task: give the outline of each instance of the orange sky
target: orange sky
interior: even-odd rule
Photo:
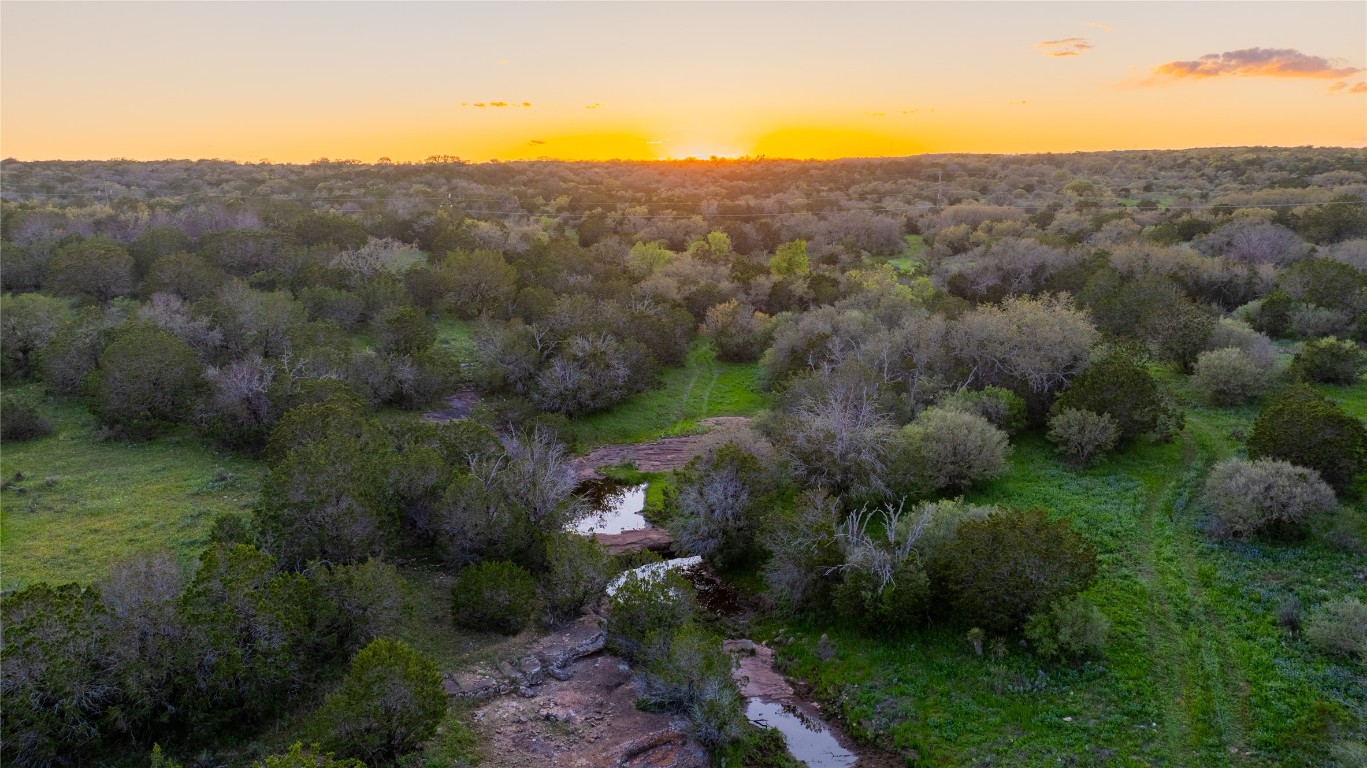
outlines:
[[[0,2],[0,155],[21,158],[219,158],[303,163],[320,157],[409,160],[448,153],[472,160],[533,158],[646,159],[713,155],[821,158],[945,152],[1022,152],[1244,145],[1367,145],[1367,3],[610,3],[34,3]]]

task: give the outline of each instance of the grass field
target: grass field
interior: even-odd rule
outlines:
[[[641,442],[665,436],[687,434],[698,431],[698,421],[712,416],[751,415],[766,407],[768,398],[759,388],[759,370],[756,364],[718,362],[710,342],[700,339],[694,343],[687,354],[684,366],[665,370],[658,387],[635,395],[609,410],[575,420],[574,425],[581,449],[604,444]]]
[[[925,247],[922,236],[918,234],[905,235],[906,248],[902,256],[889,260],[888,263],[893,265],[899,269],[909,272],[915,272],[921,264],[921,254]]]
[[[1043,664],[1011,640],[1000,647],[1001,656],[975,656],[965,638],[966,627],[940,626],[892,640],[865,637],[837,626],[812,623],[786,625],[802,634],[786,653],[788,665],[845,715],[853,732],[920,755],[923,765],[1044,765],[1263,766],[1326,765],[1324,750],[1333,738],[1367,738],[1367,668],[1322,657],[1276,624],[1277,609],[1288,596],[1297,596],[1307,609],[1350,594],[1366,597],[1363,556],[1329,546],[1321,534],[1335,521],[1324,521],[1306,541],[1288,544],[1210,542],[1198,529],[1204,512],[1195,497],[1207,468],[1216,460],[1237,451],[1257,412],[1256,408],[1214,409],[1195,404],[1185,388],[1178,388],[1189,406],[1186,432],[1170,445],[1139,445],[1082,473],[1060,464],[1047,443],[1036,435],[1018,439],[1009,476],[969,494],[970,501],[1047,509],[1074,521],[1097,546],[1103,568],[1089,594],[1113,624],[1107,660],[1075,667]],[[1367,402],[1367,383],[1323,390],[1357,414]],[[1339,512],[1361,537],[1367,532],[1365,504],[1359,499]],[[829,632],[837,657],[824,663],[815,656],[816,637]]]
[[[99,425],[81,402],[68,398],[39,398],[43,412],[55,428],[51,435],[26,442],[6,444],[0,452],[0,470],[7,484],[0,496],[0,545],[3,549],[2,584],[7,591],[36,582],[94,581],[105,573],[111,563],[135,553],[165,548],[189,558],[205,543],[213,518],[221,512],[244,512],[255,502],[265,472],[261,463],[229,452],[216,450],[186,430],[140,444],[98,440]],[[37,385],[9,389],[39,394]]]
[[[470,362],[475,358],[474,332],[477,324],[473,321],[463,320],[452,317],[444,317],[436,323],[437,336],[436,345],[437,349],[449,353],[463,364]]]

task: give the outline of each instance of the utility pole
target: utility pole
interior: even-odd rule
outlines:
[[[944,204],[943,197],[943,168],[938,168],[934,170],[937,174],[937,186],[936,205],[937,209],[943,209]],[[923,177],[928,172],[923,172]]]

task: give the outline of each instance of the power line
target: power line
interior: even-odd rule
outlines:
[[[350,197],[326,197],[282,198],[275,196],[237,194],[223,195],[191,195],[184,195],[182,202],[205,200],[266,200],[304,202],[391,202],[396,199],[414,201],[437,201],[471,214],[511,216],[554,216],[564,212],[464,208],[459,202],[485,202],[503,199],[494,197],[453,198],[442,196]],[[906,209],[889,207],[896,204],[907,206],[917,203],[935,204],[920,198],[876,203],[872,206],[844,206],[819,210],[794,210],[778,212],[637,214],[621,210],[604,212],[609,214],[647,219],[735,218],[758,218],[821,214],[856,211],[899,214],[906,213]],[[1289,208],[1313,205],[1362,205],[1358,200],[1335,200],[1331,201],[1304,201],[1285,203],[1220,203],[1159,205],[1158,210],[1207,210],[1233,208]],[[3,190],[4,194],[53,199],[80,197],[102,198],[107,204],[110,198],[107,192],[69,193],[35,192]],[[1056,208],[1059,202],[1028,205],[974,201],[960,203],[965,206],[1001,207],[1029,211]],[[1098,202],[1093,203],[1096,210],[1130,210],[1138,206],[1114,202]],[[139,201],[169,200],[170,198],[132,198]],[[806,200],[839,200],[831,197],[811,197]]]

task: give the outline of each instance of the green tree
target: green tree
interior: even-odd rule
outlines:
[[[769,261],[770,273],[778,278],[808,275],[810,271],[810,261],[807,251],[807,244],[805,240],[798,239],[779,245],[774,255]]]
[[[462,569],[452,588],[452,613],[457,625],[483,631],[492,631],[510,635],[520,632],[528,623],[536,606],[536,583],[530,573],[515,564],[508,562],[483,562]]]
[[[0,297],[0,375],[6,379],[26,377],[34,372],[39,352],[51,341],[71,313],[67,301],[39,294],[24,294],[16,296],[7,294]]]
[[[47,285],[53,293],[87,298],[102,304],[114,298],[132,293],[135,285],[134,261],[123,247],[108,238],[99,237],[85,240],[69,245],[59,250],[49,265]]]
[[[6,764],[26,768],[44,766],[73,766],[82,764],[92,748],[98,745],[105,711],[115,700],[116,689],[101,671],[110,652],[107,636],[98,630],[104,615],[97,591],[74,584],[53,587],[42,583],[5,596],[0,603],[0,613],[5,629],[3,637],[4,673],[0,680],[5,715],[0,721],[0,755]]]
[[[94,377],[97,412],[105,424],[124,429],[137,436],[148,435],[167,425],[185,420],[203,385],[202,368],[194,350],[174,335],[153,326],[134,325],[118,334],[100,356],[99,369]]]
[[[295,448],[273,467],[264,484],[256,514],[263,544],[290,568],[301,568],[313,559],[339,564],[353,562],[381,552],[387,540],[395,531],[398,519],[386,497],[388,452],[358,439],[358,435],[337,431]]]
[[[968,520],[959,524],[956,537],[941,549],[934,570],[942,588],[948,595],[956,617],[967,623],[1002,632],[1018,628],[1030,615],[1060,599],[1082,592],[1097,572],[1096,551],[1066,519],[1050,520],[1043,510],[997,512],[982,520]]]
[[[430,349],[436,340],[436,328],[424,311],[412,306],[396,306],[388,308],[375,318],[371,326],[377,350],[383,354],[394,355],[420,355]]]
[[[1316,392],[1304,383],[1297,382],[1283,390],[1259,415],[1248,438],[1247,449],[1250,459],[1269,458],[1281,459],[1295,465],[1316,470],[1324,481],[1340,493],[1347,491],[1358,476],[1367,469],[1367,429],[1361,420],[1353,417],[1332,401]]]
[[[1172,439],[1181,429],[1183,424],[1182,414],[1176,403],[1147,370],[1140,355],[1131,350],[1113,348],[1095,357],[1086,369],[1074,379],[1053,405],[1052,413],[1057,414],[1069,409],[1083,410],[1111,416],[1119,430],[1120,443],[1126,443],[1148,433],[1164,440]]]
[[[313,720],[327,745],[342,754],[357,758],[371,765],[393,764],[401,756],[414,750],[434,735],[447,707],[440,674],[434,662],[397,640],[382,638],[370,643],[355,656],[339,688],[328,696]]]

